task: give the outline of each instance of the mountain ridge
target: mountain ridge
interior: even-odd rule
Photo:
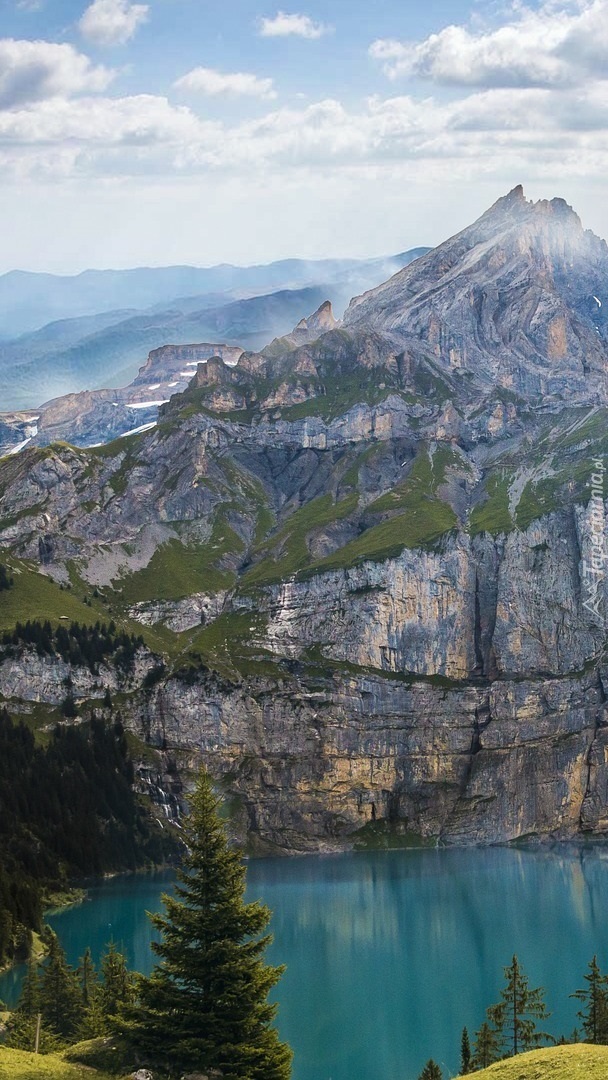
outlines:
[[[494,843],[532,835],[557,838],[607,834],[605,745],[608,728],[605,577],[600,588],[601,619],[585,608],[585,569],[597,548],[599,506],[590,498],[594,465],[608,450],[605,386],[608,347],[591,307],[580,307],[604,265],[604,246],[584,234],[567,292],[558,273],[581,228],[561,205],[531,212],[517,189],[492,213],[439,247],[352,307],[340,326],[327,305],[291,333],[229,365],[216,356],[198,365],[186,389],[161,406],[156,427],[89,451],[58,445],[34,448],[0,463],[0,550],[15,579],[13,603],[35,614],[31,577],[40,568],[59,606],[69,584],[71,603],[92,597],[130,627],[137,624],[165,665],[156,685],[124,701],[125,724],[157,746],[179,746],[199,754],[240,806],[239,828],[259,850],[341,846],[378,829],[405,842]],[[0,665],[0,690],[7,699],[56,694],[65,675],[33,657]],[[596,344],[588,373],[568,351],[542,355],[556,311]],[[484,328],[484,311],[471,302],[471,284],[489,254],[502,277],[500,298],[488,291],[499,326],[494,336]],[[455,318],[477,327],[466,355],[452,355]],[[557,247],[543,222],[557,215]],[[605,497],[600,532],[605,547]]]

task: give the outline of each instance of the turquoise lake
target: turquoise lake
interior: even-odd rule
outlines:
[[[289,965],[278,989],[280,1031],[295,1051],[293,1080],[415,1080],[431,1055],[450,1076],[458,1072],[460,1032],[465,1024],[472,1033],[483,1020],[485,1007],[497,999],[504,967],[516,951],[533,985],[544,985],[552,1015],[547,1027],[553,1034],[570,1033],[576,1023],[576,1004],[568,996],[582,985],[587,963],[596,952],[603,968],[608,968],[608,850],[599,847],[576,852],[497,849],[380,852],[249,861],[248,898],[262,898],[274,911],[271,959]],[[74,964],[89,943],[97,956],[111,938],[124,948],[133,967],[149,972],[152,933],[144,911],[159,909],[160,892],[172,889],[171,874],[117,878],[91,888],[86,903],[48,917]],[[0,999],[14,1000],[21,974],[17,970],[0,977]]]

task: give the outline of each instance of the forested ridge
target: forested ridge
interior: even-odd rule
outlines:
[[[94,716],[77,726],[57,725],[45,746],[37,744],[33,733],[24,722],[12,719],[6,709],[0,709],[0,964],[27,950],[29,931],[40,929],[45,891],[66,885],[70,878],[99,875],[108,871],[133,870],[144,865],[162,863],[175,853],[176,843],[167,830],[161,830],[146,811],[133,790],[134,770],[121,722],[107,724]]]
[[[74,667],[88,666],[93,674],[97,674],[100,663],[109,660],[122,671],[128,671],[132,668],[137,650],[145,645],[143,637],[118,630],[113,620],[108,624],[98,622],[92,626],[82,625],[76,622],[54,628],[49,621],[32,620],[25,623],[18,622],[13,630],[5,632],[1,639],[2,651],[10,653],[23,647],[34,647],[39,656],[59,656]]]

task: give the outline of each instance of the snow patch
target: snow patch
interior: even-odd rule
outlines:
[[[29,437],[8,451],[8,456],[12,456],[17,454],[23,450],[28,444],[31,440],[31,437]]]
[[[602,307],[602,303],[600,299],[596,296],[594,294],[593,298],[600,308]]]
[[[161,385],[162,384],[159,383],[148,386],[148,390],[150,391],[154,391],[160,388]]]
[[[152,429],[157,426],[157,422],[154,421],[122,433],[119,437],[120,438],[126,437],[132,435],[139,434]]]
[[[126,408],[133,409],[142,409],[155,407],[159,407],[167,402],[168,398],[163,400],[155,400],[133,403],[129,403]]]

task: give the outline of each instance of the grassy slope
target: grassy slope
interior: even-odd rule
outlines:
[[[0,1080],[84,1080],[88,1077],[92,1080],[107,1080],[107,1074],[89,1068],[82,1065],[69,1063],[60,1055],[36,1055],[22,1051],[0,1047]]]
[[[577,1045],[548,1048],[522,1055],[496,1064],[485,1070],[471,1074],[478,1080],[605,1080],[608,1076],[608,1047],[598,1047],[579,1044]]]
[[[608,1075],[608,1047],[597,1047],[580,1045],[549,1048],[522,1055],[473,1074],[479,1080],[605,1080]],[[109,1080],[109,1074],[73,1061],[65,1060],[66,1056],[95,1061],[104,1059],[104,1055],[68,1052],[64,1055],[38,1055],[0,1047],[0,1080],[87,1080]],[[82,1044],[82,1051],[101,1042],[97,1040],[90,1044]],[[108,1061],[108,1065],[114,1069],[116,1063]]]
[[[71,590],[61,590],[58,585],[47,576],[38,572],[34,564],[15,559],[2,553],[1,561],[8,567],[14,580],[14,587],[0,594],[0,630],[13,628],[17,621],[25,622],[29,619],[40,618],[47,618],[56,625],[64,618],[88,624],[93,623],[99,618],[109,621],[108,616],[100,603],[90,608]]]

